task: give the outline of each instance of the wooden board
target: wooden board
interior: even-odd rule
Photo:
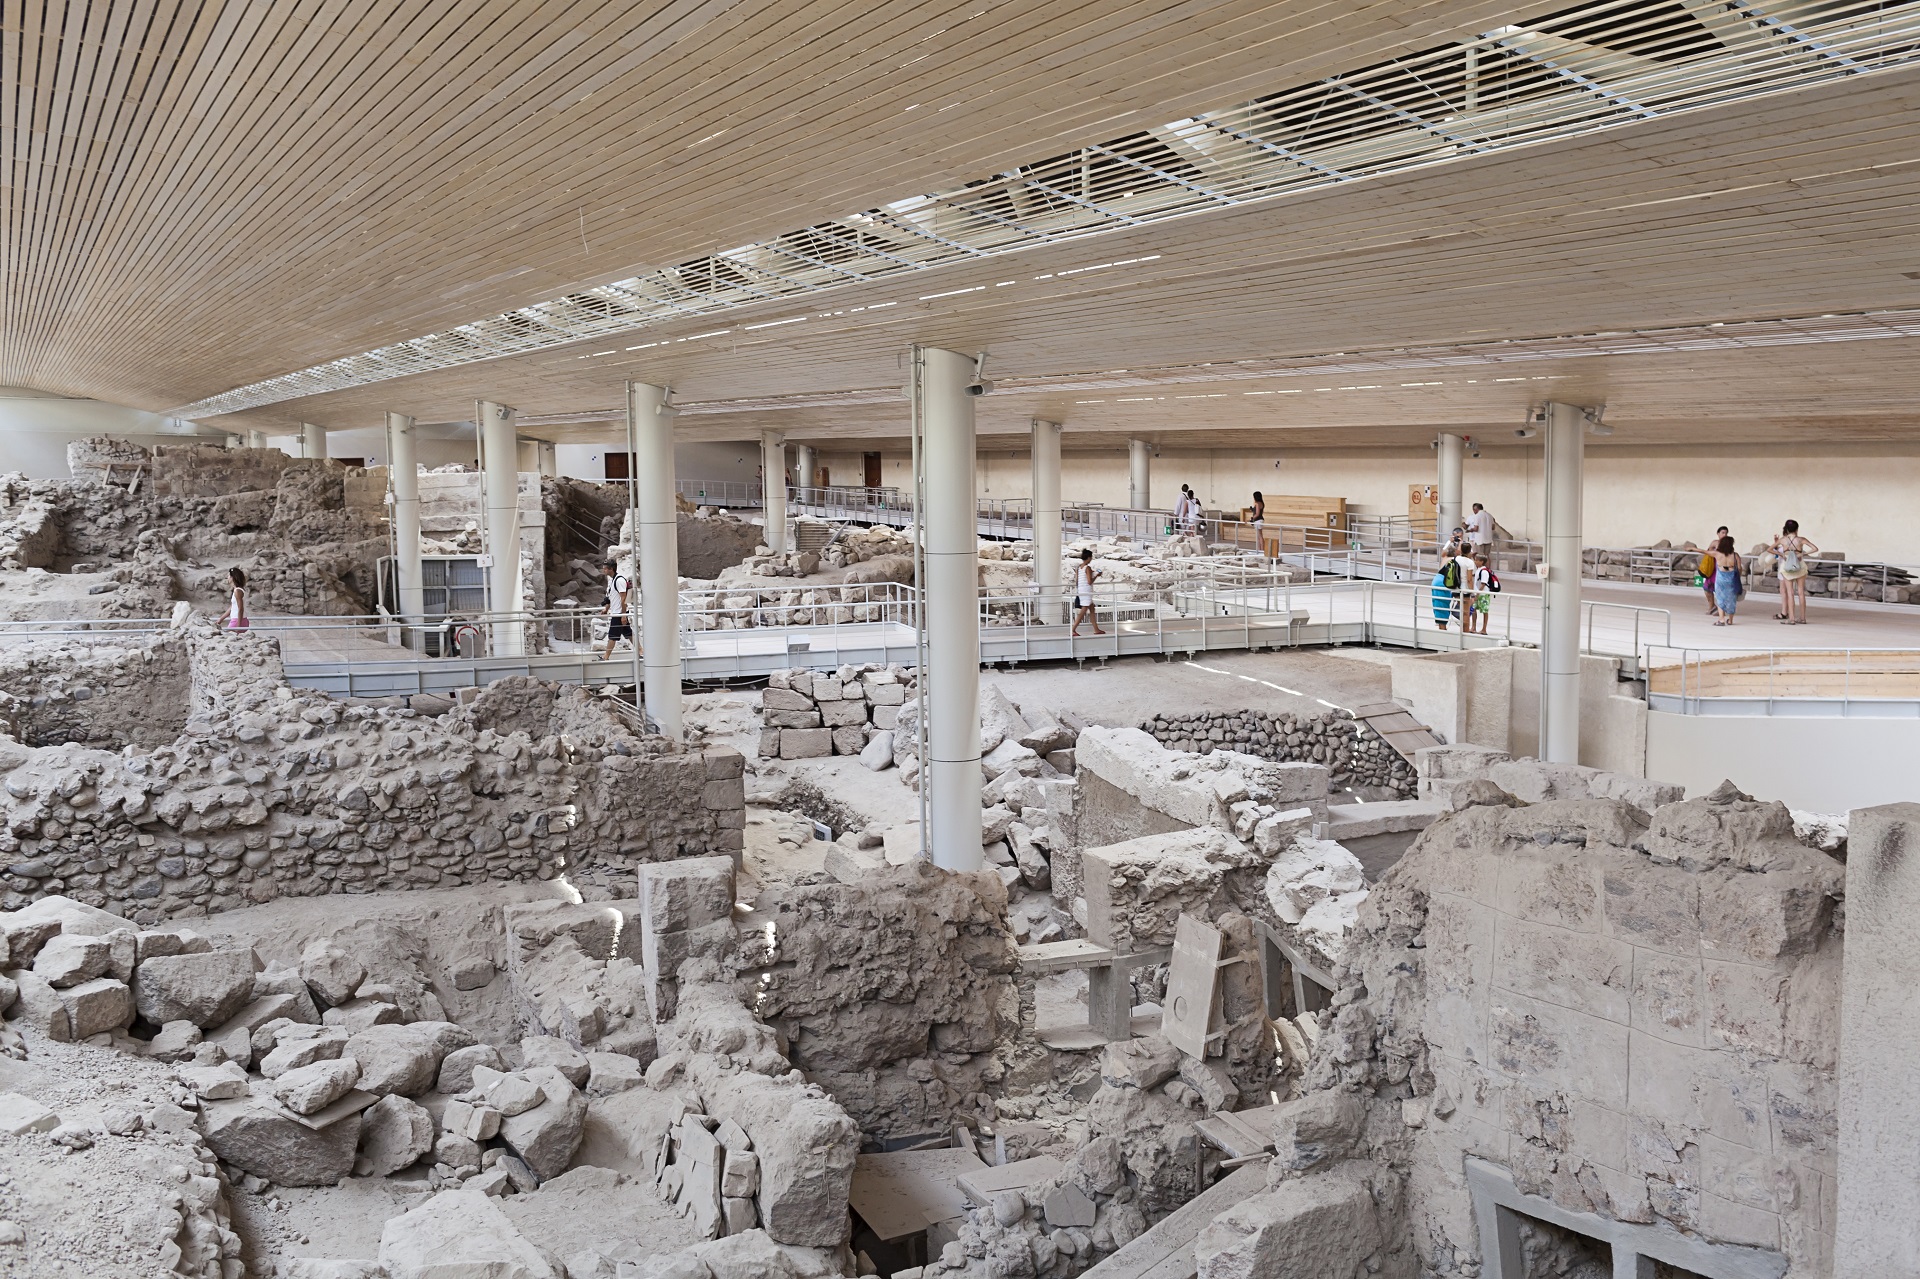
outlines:
[[[1211,1025],[1222,936],[1219,930],[1183,912],[1177,920],[1161,1034],[1178,1049],[1196,1058],[1205,1057],[1207,1036]]]
[[[857,1155],[850,1191],[850,1206],[879,1238],[889,1241],[925,1230],[933,1223],[965,1214],[968,1204],[958,1179],[985,1171],[989,1166],[972,1152],[954,1148]]]
[[[977,1172],[962,1174],[958,1179],[959,1188],[974,1206],[984,1206],[999,1192],[1012,1189],[1022,1189],[1049,1181],[1059,1174],[1064,1165],[1059,1159],[1048,1156],[1034,1156]]]
[[[1394,703],[1378,703],[1354,708],[1353,714],[1356,719],[1364,722],[1391,747],[1410,763],[1414,760],[1416,751],[1424,747],[1442,745],[1429,728],[1419,723],[1406,708]]]
[[[1083,1273],[1082,1279],[1192,1279],[1198,1269],[1193,1250],[1199,1232],[1221,1213],[1266,1188],[1267,1168],[1264,1163],[1251,1163],[1236,1170],[1103,1261]]]
[[[1070,939],[1059,941],[1029,944],[1018,947],[1019,962],[1023,971],[1036,974],[1078,968],[1087,968],[1111,964],[1116,958],[1112,950],[1086,939]]]

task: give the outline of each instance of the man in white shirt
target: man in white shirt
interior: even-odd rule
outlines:
[[[1477,502],[1472,504],[1472,513],[1466,522],[1467,542],[1475,553],[1485,553],[1490,549],[1494,536],[1494,518]]]
[[[609,620],[606,645],[602,660],[611,660],[616,640],[625,638],[631,645],[634,641],[629,612],[630,579],[618,572],[617,561],[609,559],[603,565],[606,582],[606,614]]]

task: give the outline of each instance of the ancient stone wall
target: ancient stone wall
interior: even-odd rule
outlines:
[[[100,642],[40,641],[0,650],[0,696],[7,706],[5,732],[27,747],[72,744],[112,751],[130,745],[144,752],[174,740],[186,725],[189,680],[185,635],[170,631],[157,637],[127,636],[132,642],[116,642],[112,632],[103,632]]]
[[[1427,1276],[1478,1275],[1483,1251],[1462,1172],[1468,1155],[1510,1169],[1519,1188],[1569,1211],[1676,1230],[1713,1245],[1781,1254],[1792,1277],[1828,1274],[1834,1195],[1842,866],[1796,839],[1788,810],[1732,790],[1644,811],[1621,799],[1550,799],[1529,805],[1484,780],[1457,798],[1461,810],[1435,823],[1368,897],[1334,978],[1343,984],[1322,1022],[1309,1080],[1315,1098],[1360,1098],[1341,1134],[1360,1153],[1403,1174],[1412,1245]],[[1299,1226],[1278,1208],[1218,1241],[1217,1264],[1203,1239],[1200,1274],[1214,1278],[1252,1273],[1236,1264]],[[1276,1186],[1301,1173],[1276,1160]]]
[[[580,688],[555,692],[544,727],[525,709],[548,696],[507,680],[464,709],[436,717],[388,707],[343,705],[287,686],[274,640],[197,627],[188,632],[191,696],[186,734],[148,754],[128,756],[67,745],[26,751],[6,782],[0,880],[12,904],[59,891],[146,923],[280,897],[550,877],[567,870],[740,850],[744,826],[743,759],[731,750],[691,751],[635,735]]]
[[[1138,726],[1170,749],[1202,753],[1229,750],[1273,760],[1322,764],[1329,768],[1334,790],[1372,787],[1411,797],[1415,786],[1414,768],[1379,736],[1344,710],[1315,715],[1277,714],[1258,710],[1159,715]]]

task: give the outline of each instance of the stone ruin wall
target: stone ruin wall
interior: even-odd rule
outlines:
[[[1788,810],[1724,787],[1707,797],[1639,806],[1625,798],[1542,798],[1528,804],[1486,776],[1454,780],[1454,812],[1427,829],[1399,865],[1371,889],[1332,975],[1341,986],[1321,1021],[1304,1096],[1283,1108],[1267,1189],[1215,1220],[1199,1240],[1200,1279],[1303,1274],[1462,1277],[1482,1274],[1481,1244],[1464,1173],[1471,1157],[1510,1171],[1518,1188],[1568,1211],[1648,1226],[1768,1268],[1777,1253],[1789,1279],[1828,1275],[1834,1225],[1836,1102],[1843,864],[1796,839]],[[1539,793],[1606,785],[1603,773],[1520,761],[1505,764],[1507,779]],[[1544,1256],[1563,1253],[1535,1238],[1528,1247]]]
[[[182,635],[192,672],[190,717],[184,735],[143,755],[74,747],[14,748],[0,841],[0,886],[11,905],[58,892],[143,922],[223,910],[276,898],[533,878],[626,867],[647,860],[741,850],[744,826],[743,759],[731,750],[689,751],[635,736],[582,689],[556,689],[521,678],[499,682],[462,707],[436,717],[389,706],[346,705],[288,687],[274,640],[193,626]]]
[[[37,641],[0,650],[0,732],[31,748],[70,744],[103,750],[117,750],[129,745],[143,752],[174,741],[186,727],[190,682],[186,645],[179,631],[134,643]]]
[[[1371,729],[1343,710],[1311,715],[1245,710],[1159,715],[1138,725],[1168,749],[1201,753],[1228,750],[1276,761],[1321,764],[1331,770],[1331,786],[1337,791],[1368,787],[1410,798],[1417,782],[1413,767]]]

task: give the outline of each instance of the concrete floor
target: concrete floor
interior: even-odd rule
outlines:
[[[1133,727],[1154,714],[1247,709],[1311,714],[1390,700],[1390,677],[1384,652],[1356,649],[1305,649],[1262,653],[1215,653],[1193,660],[1160,661],[1150,657],[1121,658],[1102,663],[1062,663],[981,673],[982,684],[996,684],[1018,705],[1033,701],[1059,714],[1070,711],[1095,724]]]

